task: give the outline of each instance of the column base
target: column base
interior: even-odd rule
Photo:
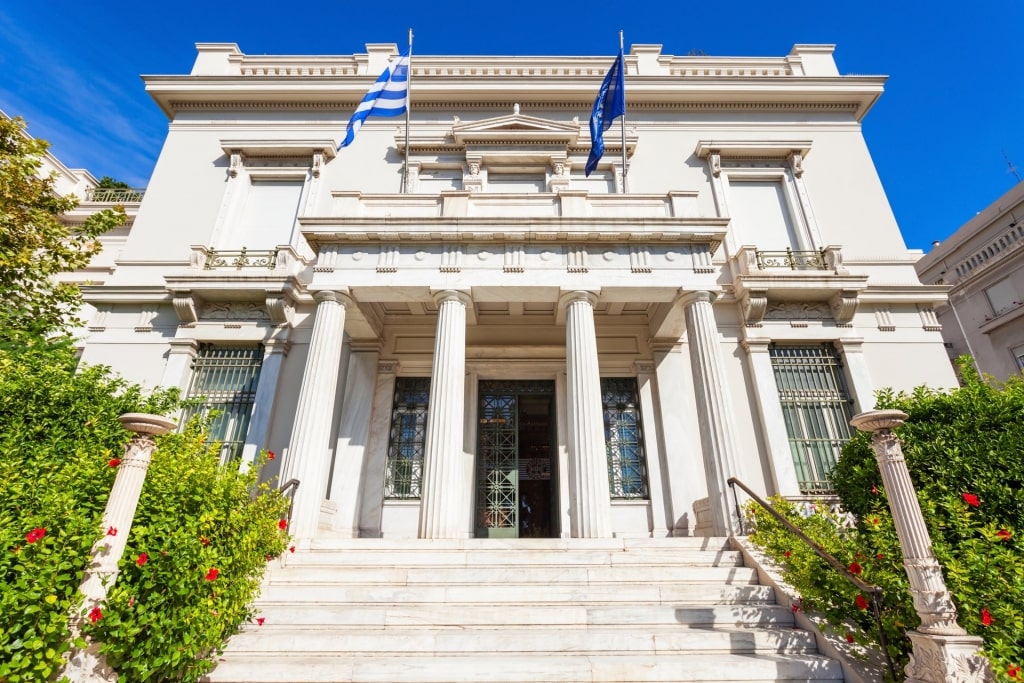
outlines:
[[[994,680],[989,661],[978,652],[984,644],[980,637],[965,635],[937,635],[927,634],[914,630],[907,633],[913,644],[913,650],[909,663],[906,668],[907,683],[944,683],[948,681],[956,681],[960,683],[985,682]]]

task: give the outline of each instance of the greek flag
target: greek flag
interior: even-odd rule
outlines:
[[[408,50],[390,64],[380,76],[361,101],[348,123],[345,137],[338,146],[339,150],[351,144],[367,116],[385,116],[389,117],[403,114],[407,111],[408,98],[409,53]]]
[[[621,48],[619,54],[609,70],[600,88],[594,103],[589,124],[591,136],[591,150],[585,168],[585,175],[589,176],[595,169],[604,152],[604,145],[603,134],[611,125],[614,119],[625,114],[624,59]]]

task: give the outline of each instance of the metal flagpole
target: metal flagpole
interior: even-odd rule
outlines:
[[[408,36],[408,57],[407,70],[406,93],[405,130],[405,144],[404,165],[402,183],[402,193],[409,193],[409,166],[410,144],[409,138],[410,130],[411,93],[412,71],[411,65],[412,57],[413,31],[409,27]]]
[[[625,92],[623,92],[623,111],[620,122],[621,126],[621,138],[622,170],[623,176],[622,183],[623,193],[628,193],[628,176],[627,161],[626,138],[626,119]],[[620,29],[620,55],[622,55],[622,62],[620,66],[622,70],[623,84],[623,90],[625,90],[625,76],[626,70],[624,54],[624,32]]]

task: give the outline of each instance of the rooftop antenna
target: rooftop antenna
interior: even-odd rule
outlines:
[[[1005,151],[1003,149],[1003,155],[1008,167],[1008,172],[1013,174],[1019,184],[1022,179],[1015,166],[1011,161]]]

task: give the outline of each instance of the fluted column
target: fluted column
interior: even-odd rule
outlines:
[[[464,504],[466,497],[463,489],[470,486],[470,481],[464,481],[465,468],[463,442],[465,403],[465,351],[467,308],[472,302],[466,293],[453,290],[444,290],[433,295],[438,311],[425,441],[419,531],[420,538],[461,538],[467,535],[469,509]]]
[[[859,430],[872,433],[871,446],[876,456],[903,556],[903,564],[910,583],[913,602],[921,623],[915,631],[907,632],[914,646],[911,660],[906,669],[908,683],[931,683],[935,681],[990,681],[987,660],[979,654],[983,639],[968,635],[957,623],[957,611],[945,584],[940,566],[932,550],[931,541],[898,438],[891,430],[903,424],[908,415],[898,410],[878,410],[860,413],[852,418],[851,424]]]
[[[573,291],[564,296],[566,327],[567,387],[567,415],[570,488],[570,514],[572,538],[606,538],[612,535],[611,524],[607,453],[604,435],[599,366],[593,307],[597,297],[589,291]]]
[[[166,433],[177,426],[172,420],[157,415],[130,413],[118,418],[124,427],[135,434],[125,447],[124,455],[117,464],[117,473],[104,512],[102,527],[107,533],[93,548],[92,561],[86,571],[80,590],[84,598],[80,613],[73,616],[70,624],[72,642],[79,636],[82,620],[106,599],[108,592],[115,584],[118,573],[118,564],[124,553],[155,445],[153,436]],[[98,681],[116,681],[117,677],[106,665],[104,659],[99,653],[97,644],[87,642],[85,647],[73,649],[63,673],[73,682]]]
[[[729,423],[734,418],[718,336],[718,330],[712,307],[713,295],[707,291],[697,291],[684,294],[679,301],[684,311],[698,412],[703,454],[708,486],[713,536],[733,535],[734,523],[728,499],[728,478],[737,474],[735,448]]]
[[[318,527],[321,507],[325,499],[330,465],[329,444],[334,413],[346,313],[346,304],[352,301],[344,292],[320,291],[314,295],[317,307],[292,429],[288,452],[282,467],[281,484],[296,478],[300,483],[294,495],[289,533],[300,542],[313,538]]]

